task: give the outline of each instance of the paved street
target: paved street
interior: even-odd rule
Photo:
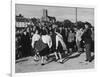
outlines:
[[[71,55],[67,58],[64,58],[64,63],[62,64],[58,63],[54,61],[49,61],[46,65],[42,66],[40,63],[40,61],[38,62],[33,61],[33,57],[29,57],[21,59],[15,62],[17,62],[15,65],[15,72],[18,73],[34,72],[47,71],[51,71],[62,70],[66,70],[79,69],[83,69],[94,68],[94,59],[93,61],[89,63],[90,62],[86,62],[84,61],[85,59],[85,53],[83,53],[79,55],[78,53],[75,53]]]

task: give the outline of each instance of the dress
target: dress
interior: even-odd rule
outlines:
[[[74,48],[75,42],[75,34],[73,33],[69,33],[68,36],[68,40],[67,47],[70,48]]]
[[[42,35],[40,39],[35,43],[35,50],[39,52],[40,56],[44,56],[49,54],[50,52],[49,51],[50,47],[51,49],[52,43],[50,36],[46,35]]]
[[[40,56],[44,56],[48,54],[48,52],[49,48],[47,44],[46,43],[45,45],[41,39],[39,40],[35,43],[35,51],[36,49],[37,53],[38,51]]]

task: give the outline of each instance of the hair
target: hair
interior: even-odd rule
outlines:
[[[40,34],[40,30],[39,27],[36,26],[35,33],[37,30],[39,35]]]
[[[56,32],[60,33],[60,31],[57,27],[56,30]]]
[[[93,26],[88,22],[85,22],[85,25],[89,26],[87,27],[90,28]]]
[[[48,34],[48,31],[46,27],[42,27],[45,29],[42,29],[41,34],[41,35],[45,35]]]

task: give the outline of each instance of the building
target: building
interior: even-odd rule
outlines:
[[[30,23],[29,20],[30,19],[24,18],[20,13],[17,17],[16,15],[15,21],[16,19],[15,24],[15,26],[19,28],[26,27],[28,27],[26,26]]]
[[[56,20],[56,18],[51,16],[48,16],[48,12],[47,9],[43,9],[43,15],[41,19],[42,22],[49,22],[54,23]]]

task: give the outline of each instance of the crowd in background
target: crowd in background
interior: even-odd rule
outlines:
[[[16,59],[23,58],[21,57],[35,56],[35,60],[40,57],[42,61],[41,60],[41,64],[45,64],[45,60],[48,59],[50,54],[54,53],[55,57],[55,59],[61,63],[63,62],[62,57],[63,59],[62,55],[70,55],[74,53],[75,52],[81,53],[86,52],[86,60],[84,61],[88,61],[91,62],[91,52],[94,52],[94,28],[89,22],[85,22],[69,23],[68,22],[62,23],[58,23],[58,22],[50,24],[50,23],[41,24],[39,21],[38,23],[37,23],[33,25],[29,25],[25,28],[19,29],[16,28],[16,42],[15,40],[16,46]]]

